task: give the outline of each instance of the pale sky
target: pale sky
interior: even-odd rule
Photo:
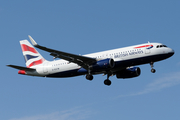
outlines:
[[[180,97],[179,93],[180,89],[180,59],[179,55],[180,31],[180,1],[176,0],[153,0],[149,1],[139,0],[129,0],[123,1],[115,0],[111,1],[103,0],[81,0],[77,1],[73,0],[64,1],[58,0],[44,1],[26,0],[13,0],[0,1],[0,15],[1,61],[0,100],[0,119],[3,120],[111,120],[130,120],[134,119],[139,120],[179,120],[180,116]],[[175,54],[171,58],[155,63],[156,74],[150,72],[151,68],[149,64],[137,66],[141,68],[141,76],[130,79],[117,79],[116,76],[110,77],[112,85],[108,87],[103,84],[107,76],[95,75],[93,81],[89,81],[83,76],[68,78],[48,78],[25,76],[16,73],[19,71],[5,66],[11,64],[25,66],[25,62],[21,50],[19,43],[20,40],[28,39],[29,34],[40,44],[55,49],[75,54],[85,54],[123,47],[150,42],[157,42],[162,43],[175,50]],[[48,53],[37,49],[47,60],[51,61],[54,58]]]

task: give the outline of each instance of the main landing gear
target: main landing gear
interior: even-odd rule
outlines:
[[[111,81],[109,79],[110,74],[107,74],[107,78],[108,79],[104,80],[104,84],[108,86],[112,85],[111,84]]]
[[[157,71],[153,68],[155,66],[153,64],[155,63],[153,62],[150,63],[151,67],[151,72],[154,73]]]
[[[93,81],[93,75],[89,74],[87,74],[86,77],[86,79],[91,81],[92,79]]]
[[[111,75],[107,74],[107,78],[108,79],[104,80],[104,84],[108,86],[112,85],[111,84],[111,80],[110,82],[109,77]],[[93,81],[93,75],[89,74],[87,74],[86,77],[86,79],[91,81],[92,79]]]
[[[93,81],[93,75],[91,73],[91,68],[89,66],[88,73],[86,76],[86,79],[91,81],[92,79]]]
[[[111,81],[109,80],[109,76],[112,75],[110,72],[107,72],[107,78],[108,79],[104,80],[104,84],[108,86],[112,85],[111,84]],[[86,76],[86,79],[91,81],[92,79],[93,81],[93,76],[91,72],[91,68],[89,66],[88,73]]]
[[[111,84],[111,80],[110,82],[109,77],[111,74],[107,74],[107,78],[108,79],[104,80],[104,84],[108,86],[112,85]],[[86,77],[86,79],[91,81],[92,79],[93,81],[93,75],[91,74],[87,74]]]

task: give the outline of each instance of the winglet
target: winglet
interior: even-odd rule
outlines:
[[[29,35],[28,36],[31,42],[34,46],[37,46],[38,45],[33,38]]]

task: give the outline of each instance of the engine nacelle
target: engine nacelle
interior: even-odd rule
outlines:
[[[128,68],[117,73],[116,72],[116,77],[119,78],[125,78],[123,79],[127,78],[131,78],[139,76],[141,73],[141,71],[139,67],[130,67],[132,68]]]
[[[100,60],[95,63],[94,64],[90,66],[91,70],[96,71],[107,70],[113,68],[115,64],[114,60],[110,58],[105,59],[101,60]]]

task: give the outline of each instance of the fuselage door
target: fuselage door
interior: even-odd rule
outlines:
[[[150,54],[151,50],[150,52],[150,49],[146,48],[145,51],[146,54]]]
[[[151,48],[153,48],[153,44],[152,46],[148,41],[149,45],[146,46],[145,50],[145,54],[150,54],[151,52]]]

